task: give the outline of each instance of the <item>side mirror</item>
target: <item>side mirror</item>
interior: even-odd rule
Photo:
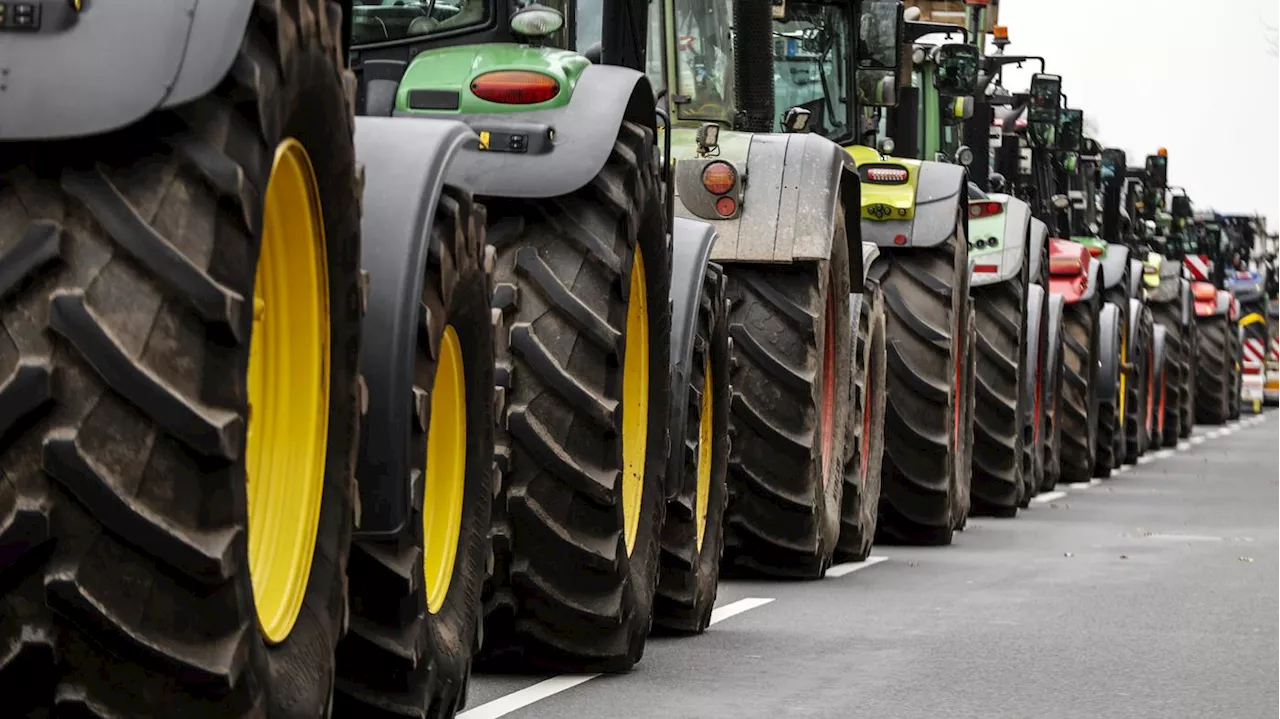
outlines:
[[[905,40],[905,24],[903,18],[903,9],[899,0],[865,0],[859,18],[859,31],[857,61],[857,70],[887,70],[897,74],[901,61],[901,48]]]
[[[786,133],[803,133],[808,131],[808,125],[812,111],[800,106],[794,106],[786,110],[781,119],[782,130]]]
[[[858,104],[863,107],[895,107],[897,103],[897,83],[896,70],[862,70],[857,73],[857,82]]]
[[[1060,121],[1061,95],[1061,76],[1040,73],[1032,77],[1029,96],[1030,102],[1028,109],[1028,123],[1047,123],[1057,127]]]
[[[1075,153],[1081,152],[1083,148],[1083,111],[1074,109],[1061,110],[1061,121],[1057,149],[1063,151]]]
[[[1194,214],[1191,201],[1189,197],[1185,195],[1176,195],[1172,198],[1171,213],[1175,218],[1191,218]]]
[[[1127,167],[1127,160],[1126,153],[1122,150],[1114,148],[1107,148],[1101,152],[1102,161],[1101,174],[1104,181],[1124,180]]]
[[[972,95],[976,92],[980,62],[979,52],[976,45],[960,44],[940,45],[935,51],[935,59],[936,65],[934,83],[939,94],[954,96]]]
[[[1167,188],[1167,157],[1160,155],[1151,155],[1146,158],[1146,164],[1145,168],[1149,183],[1156,188],[1163,189]]]

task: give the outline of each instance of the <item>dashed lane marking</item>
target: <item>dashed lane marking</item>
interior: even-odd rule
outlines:
[[[852,573],[875,565],[888,560],[888,556],[869,556],[864,561],[858,562],[850,562],[833,565],[827,571],[826,576],[831,577],[842,577]]]
[[[1042,504],[1051,502],[1060,499],[1065,498],[1068,494],[1064,491],[1050,491],[1038,495],[1031,500],[1032,503],[1038,503]]]

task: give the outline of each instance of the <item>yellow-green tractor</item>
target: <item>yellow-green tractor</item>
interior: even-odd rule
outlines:
[[[166,4],[120,1],[18,5],[0,33],[6,101],[0,105],[0,586],[0,684],[6,715],[181,716],[366,716],[370,706],[453,709],[461,702],[472,636],[442,631],[476,626],[472,602],[489,559],[485,536],[492,493],[493,338],[482,217],[466,190],[444,183],[444,167],[472,133],[460,123],[425,125],[394,151],[353,120],[355,82],[346,64],[349,6],[323,0],[232,0]],[[384,645],[404,680],[399,696],[361,684],[351,660],[361,642]],[[392,286],[404,291],[381,326],[361,317]],[[402,443],[391,467],[361,448],[361,434],[369,447],[379,440]],[[371,251],[398,254],[379,267],[373,291],[362,271]],[[365,355],[381,343],[395,346],[392,376]]]

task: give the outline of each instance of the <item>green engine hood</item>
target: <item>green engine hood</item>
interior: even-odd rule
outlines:
[[[590,62],[578,53],[551,48],[509,43],[495,43],[457,46],[428,50],[413,58],[400,82],[396,98],[396,111],[410,114],[439,115],[502,113],[522,112],[560,107],[569,102],[578,79]],[[472,80],[484,73],[503,70],[520,70],[537,72],[554,78],[560,87],[558,94],[550,100],[541,103],[522,105],[495,103],[477,97],[470,92]],[[417,90],[425,90],[456,94],[458,109],[446,110],[437,109],[423,110],[410,107],[410,93]]]

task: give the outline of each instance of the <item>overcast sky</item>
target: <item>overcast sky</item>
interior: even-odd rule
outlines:
[[[1009,28],[1008,54],[1044,55],[1049,73],[1060,74],[1071,105],[1091,116],[1101,144],[1125,149],[1131,166],[1163,146],[1169,149],[1169,184],[1184,186],[1198,209],[1265,214],[1272,232],[1280,225],[1280,75],[1274,49],[1274,29],[1280,22],[1276,0],[1071,0],[1065,3],[1042,0],[1000,0],[1000,22]],[[1025,89],[1026,82],[1006,73],[1009,89]]]

